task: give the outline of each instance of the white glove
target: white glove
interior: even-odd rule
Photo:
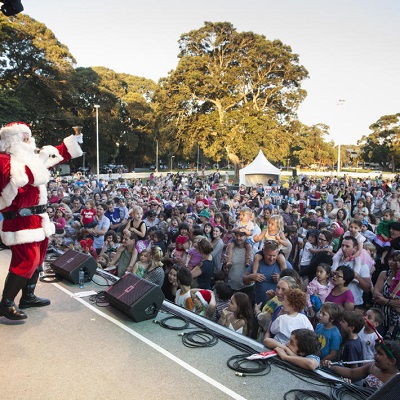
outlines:
[[[75,140],[78,144],[82,144],[83,142],[83,134],[78,134],[80,135],[73,135],[73,136]]]

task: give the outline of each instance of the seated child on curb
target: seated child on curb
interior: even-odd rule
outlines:
[[[254,231],[254,224],[251,219],[253,214],[250,208],[246,207],[243,207],[240,212],[239,217],[239,221],[236,222],[233,231],[242,232],[247,236],[245,243],[246,254],[245,255],[245,262],[247,266],[251,264],[252,258],[252,252],[253,242],[252,235]],[[226,264],[230,266],[232,265],[232,259],[233,249],[235,244],[234,239],[228,244],[227,249]]]
[[[180,306],[193,312],[195,307],[194,305],[190,290],[191,289],[192,275],[189,269],[183,268],[178,271],[177,276],[177,281],[179,289],[177,290],[175,300],[175,304]]]
[[[339,355],[340,347],[342,340],[340,332],[337,326],[340,322],[343,314],[343,308],[336,303],[326,302],[322,304],[320,311],[319,318],[320,323],[316,327],[315,331],[317,335],[319,343],[321,344],[321,362],[325,360],[337,360]]]
[[[281,359],[302,368],[310,370],[314,370],[318,368],[320,363],[319,352],[320,354],[320,345],[314,331],[307,329],[294,329],[292,332],[289,340],[285,346],[277,346],[275,350]]]
[[[190,290],[194,306],[194,312],[199,315],[204,316],[207,318],[212,319],[214,312],[216,304],[214,292],[210,290],[200,289],[192,289]]]
[[[221,317],[218,323],[228,328],[249,337],[251,331],[252,319],[252,308],[249,296],[246,294],[241,292],[237,292],[232,295],[227,308],[223,309]]]
[[[230,286],[226,283],[222,282],[217,282],[214,287],[214,291],[216,299],[216,305],[213,317],[213,321],[218,322],[221,317],[222,313],[222,310],[227,307],[230,301],[230,299],[232,295],[232,290]]]
[[[312,325],[306,315],[302,313],[306,306],[306,294],[300,289],[290,289],[285,293],[282,305],[283,311],[286,313],[281,315],[270,325],[270,331],[274,336],[274,338],[265,337],[263,342],[266,347],[274,349],[276,347],[280,344],[285,345],[289,340],[291,333],[294,329],[299,329],[303,328],[307,329],[314,330]]]
[[[267,229],[263,230],[260,234],[254,238],[256,242],[258,242],[264,239],[264,243],[268,241],[274,241],[278,243],[279,251],[284,247],[288,247],[291,245],[289,241],[286,237],[284,233],[284,221],[281,215],[274,215],[269,218]],[[259,263],[263,256],[262,251],[258,251],[254,257],[252,268],[252,273],[255,274],[258,272]],[[284,254],[280,251],[276,260],[279,266],[281,271],[287,268],[286,261]]]

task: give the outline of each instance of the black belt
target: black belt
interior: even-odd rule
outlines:
[[[27,207],[14,211],[14,210],[2,212],[2,213],[4,220],[8,220],[20,217],[33,216],[31,215],[41,214],[46,212],[47,206],[45,205],[38,205],[40,206]]]

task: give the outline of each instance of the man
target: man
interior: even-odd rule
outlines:
[[[100,254],[104,244],[104,237],[110,226],[110,220],[104,215],[107,209],[107,205],[103,203],[97,205],[96,210],[96,215],[95,219],[97,223],[96,227],[88,230],[88,233],[94,236],[93,246],[96,250],[97,254]]]
[[[107,212],[106,210],[105,215],[110,221],[110,229],[114,230],[116,232],[121,231],[125,226],[127,221],[125,218],[121,218],[120,208],[115,207],[115,204],[113,200],[109,200],[106,204],[107,204]]]
[[[232,265],[229,270],[228,279],[228,284],[234,292],[243,292],[247,294],[252,301],[254,298],[254,284],[251,282],[247,283],[243,282],[243,275],[247,273],[246,264],[246,255],[245,242],[247,235],[239,230],[233,230],[234,234],[234,246],[232,250],[232,260],[231,258]]]
[[[252,273],[252,266],[251,264],[243,278],[243,283],[248,285],[255,281],[255,303],[257,304],[261,302],[263,307],[268,300],[269,300],[266,293],[269,290],[275,290],[280,276],[280,268],[277,262],[277,257],[279,253],[278,243],[274,241],[266,241],[262,250],[263,257],[260,261],[258,271],[257,273]],[[286,261],[287,268],[292,269],[292,266]]]
[[[64,139],[63,143],[57,147],[46,146],[37,152],[35,141],[32,137],[30,128],[25,123],[15,122],[0,129],[0,209],[4,218],[2,226],[1,238],[4,244],[10,247],[12,255],[8,274],[5,281],[3,293],[0,305],[0,315],[12,320],[19,320],[26,319],[27,315],[20,309],[31,307],[45,306],[50,304],[50,300],[36,297],[34,292],[39,275],[38,267],[43,263],[48,244],[48,237],[55,233],[55,228],[46,212],[47,194],[46,186],[50,178],[49,169],[60,163],[82,155],[82,151],[78,143],[82,143],[82,135],[72,135]],[[22,295],[18,308],[13,301],[21,289]]]
[[[358,243],[355,237],[351,236],[348,236],[343,239],[342,245],[342,249],[343,255],[338,265],[342,266],[343,265],[349,266],[353,270],[355,275],[354,279],[348,286],[352,292],[354,297],[354,302],[355,306],[363,304],[363,293],[371,291],[371,280],[370,271],[368,265],[364,263],[360,263],[360,269],[357,273],[355,270],[355,264],[354,255],[357,251],[358,247]]]

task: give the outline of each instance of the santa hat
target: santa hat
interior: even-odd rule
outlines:
[[[208,307],[209,303],[211,300],[211,293],[207,290],[200,290],[195,293],[195,294],[198,298],[204,307]]]
[[[8,124],[0,130],[1,135],[8,134],[29,134],[30,137],[31,135],[31,131],[29,125],[23,122],[13,122]]]

